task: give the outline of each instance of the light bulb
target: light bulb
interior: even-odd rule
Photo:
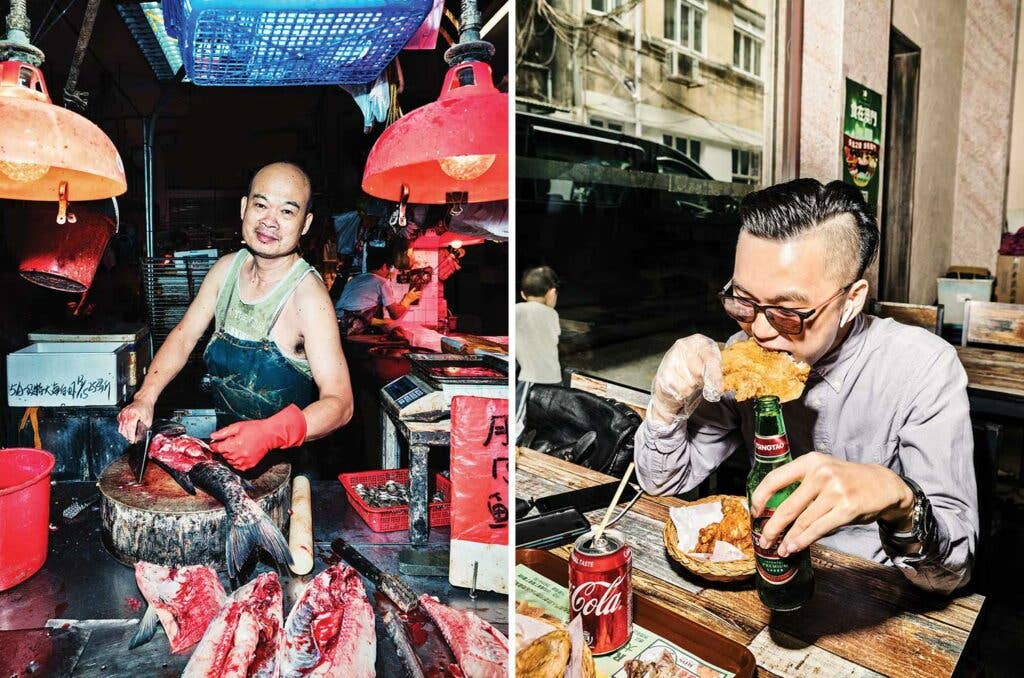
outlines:
[[[471,155],[453,156],[441,159],[438,161],[443,171],[450,177],[454,179],[466,181],[478,178],[490,169],[496,158],[496,154],[485,154],[483,155]]]
[[[454,240],[450,242],[450,247],[456,250],[460,249],[461,248],[463,244],[461,240]]]
[[[0,171],[11,180],[18,182],[26,183],[35,181],[46,175],[50,169],[51,166],[33,163],[25,163],[13,161],[0,160]]]

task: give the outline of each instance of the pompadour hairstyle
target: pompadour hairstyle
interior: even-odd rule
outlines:
[[[879,242],[879,232],[875,218],[870,212],[859,189],[841,181],[833,181],[824,185],[815,179],[803,178],[771,186],[749,194],[743,200],[740,207],[741,230],[759,238],[780,241],[790,240],[819,229],[825,229],[833,256],[827,267],[841,277],[845,274],[857,273],[852,282],[861,279],[877,253]],[[850,215],[852,219],[838,219],[844,215]]]

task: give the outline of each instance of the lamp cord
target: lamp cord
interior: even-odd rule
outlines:
[[[88,104],[88,93],[76,90],[77,82],[80,72],[80,68],[91,37],[97,14],[100,0],[90,0],[86,7],[82,25],[79,34],[67,81],[63,93],[63,98],[66,107],[73,107],[83,112]]]

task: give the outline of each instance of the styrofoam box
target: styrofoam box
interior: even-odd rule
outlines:
[[[969,300],[984,301],[991,300],[994,279],[973,279],[937,278],[938,294],[938,303],[944,305],[944,325],[962,325],[964,303]]]
[[[98,406],[121,405],[127,398],[130,352],[130,344],[118,342],[39,342],[7,355],[7,390],[9,406],[27,407]]]

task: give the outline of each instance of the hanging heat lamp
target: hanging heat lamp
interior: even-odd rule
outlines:
[[[44,54],[28,41],[30,27],[26,10],[26,0],[12,0],[10,13],[7,17],[7,39],[0,42],[0,183],[0,198],[36,201],[59,201],[58,223],[63,223],[68,201],[104,199],[123,194],[127,188],[124,167],[115,146],[102,130],[84,117],[52,103],[42,73],[38,67],[44,60]]]
[[[481,18],[474,0],[463,0],[459,44],[453,46],[444,54],[449,67],[438,100],[409,113],[384,130],[368,155],[361,188],[367,193],[389,201],[402,203],[455,205],[508,199],[508,96],[493,85],[491,69],[487,63],[494,53],[493,45],[480,39]]]

